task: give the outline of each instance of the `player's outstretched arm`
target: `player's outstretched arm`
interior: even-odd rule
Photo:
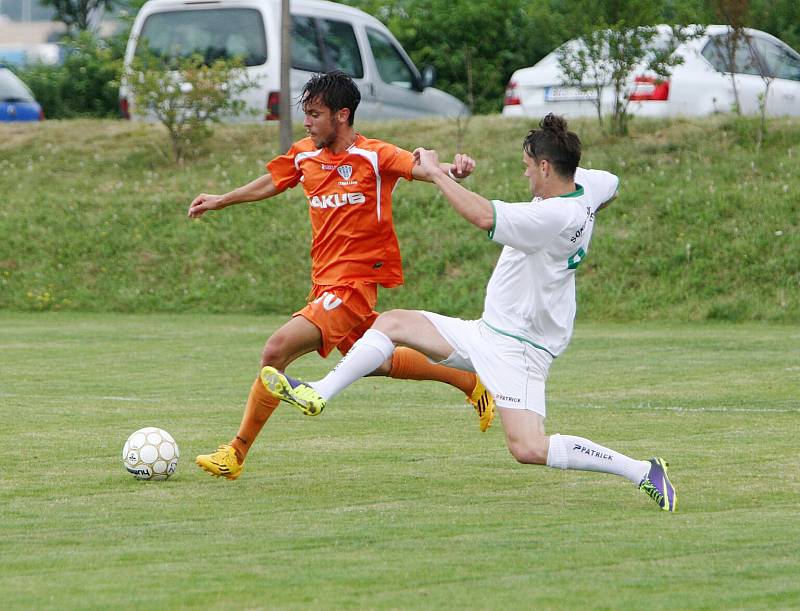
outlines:
[[[414,151],[416,168],[424,180],[432,182],[437,186],[455,210],[468,221],[480,229],[489,230],[494,226],[494,209],[490,201],[482,196],[463,187],[450,178],[439,162],[436,151],[419,148]]]
[[[281,192],[275,186],[271,174],[267,173],[262,176],[241,187],[222,195],[207,194],[203,193],[194,198],[188,210],[188,217],[193,218],[200,218],[206,211],[219,210],[232,205],[248,202],[259,201],[274,196]]]

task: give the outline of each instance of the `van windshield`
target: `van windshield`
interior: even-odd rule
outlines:
[[[205,9],[155,13],[146,18],[139,39],[147,42],[150,53],[160,57],[186,57],[196,54],[200,54],[208,65],[218,59],[241,59],[247,67],[264,64],[267,58],[265,34],[261,13],[254,9],[226,9]]]

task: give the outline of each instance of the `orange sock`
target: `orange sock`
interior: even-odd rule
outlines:
[[[244,462],[247,453],[266,422],[279,404],[279,400],[268,393],[258,376],[252,385],[244,413],[237,436],[230,442],[235,450],[240,463]]]
[[[394,351],[389,376],[396,379],[429,380],[443,382],[455,387],[470,396],[476,384],[476,374],[432,363],[421,353],[406,347],[399,347]]]

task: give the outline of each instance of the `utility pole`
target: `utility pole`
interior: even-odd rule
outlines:
[[[282,153],[287,152],[292,143],[291,102],[290,69],[291,63],[290,38],[291,34],[290,21],[290,0],[281,0],[281,54],[280,77],[279,113],[280,127],[280,144]]]

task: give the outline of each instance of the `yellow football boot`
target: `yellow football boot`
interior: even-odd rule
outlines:
[[[239,463],[235,449],[230,445],[224,444],[219,446],[215,452],[207,455],[198,455],[195,462],[201,468],[216,477],[224,477],[230,480],[235,480],[241,475],[244,465]]]
[[[307,416],[317,416],[323,411],[326,405],[326,400],[319,395],[313,388],[300,380],[293,378],[270,366],[265,366],[260,373],[260,378],[267,391],[273,396],[298,408]]]
[[[495,405],[494,400],[491,394],[484,386],[479,377],[476,376],[476,383],[471,395],[467,398],[467,402],[475,408],[479,418],[479,427],[481,432],[487,431],[493,421],[495,413]]]

